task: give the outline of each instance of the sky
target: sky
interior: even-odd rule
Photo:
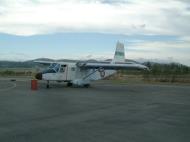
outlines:
[[[21,61],[44,57],[48,58],[59,59],[69,58],[70,59],[103,59],[112,58],[114,53],[116,42],[119,41],[123,42],[125,45],[126,58],[141,61],[148,60],[161,61],[165,62],[169,61],[182,63],[190,66],[190,0],[104,0],[22,0],[0,0],[0,60],[14,60]]]

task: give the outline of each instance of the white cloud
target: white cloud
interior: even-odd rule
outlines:
[[[110,0],[63,0],[19,0],[15,1],[9,0],[0,0],[0,32],[23,35],[40,34],[51,32],[70,32],[74,31],[85,32],[100,32],[126,34],[164,34],[187,35],[189,34],[190,11],[187,10],[187,5],[184,1],[170,0],[163,0],[159,1],[151,0],[122,0],[118,1]]]
[[[27,58],[27,60],[32,59],[34,58],[30,56],[30,55],[22,53],[12,52],[1,52],[0,55],[0,60],[16,61],[25,61]]]
[[[190,39],[187,37],[185,37],[178,41],[166,41],[168,42],[162,41],[157,41],[155,42],[147,41],[139,43],[133,44],[128,47],[129,51],[126,50],[127,54],[126,54],[128,58],[136,59],[138,58],[153,59],[171,60],[172,58],[172,61],[177,62],[188,65],[190,66],[190,55],[189,57],[190,49]]]
[[[190,1],[188,0],[114,0],[44,0],[0,0],[0,32],[5,33],[21,35],[27,35],[44,34],[58,32],[94,32],[105,33],[128,34],[168,35],[176,35],[179,37],[178,41],[168,42],[162,41],[152,42],[148,41],[144,42],[140,41],[134,43],[126,53],[127,58],[131,58],[134,59],[143,57],[146,55],[147,58],[172,59],[190,65],[190,59],[188,54],[190,53],[190,11],[189,9]],[[101,55],[94,55],[93,57],[101,58]],[[112,57],[109,52],[105,57]]]

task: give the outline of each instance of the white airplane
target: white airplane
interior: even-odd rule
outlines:
[[[35,78],[39,80],[46,80],[47,82],[47,86],[45,87],[49,88],[49,83],[50,81],[67,82],[67,85],[70,86],[74,85],[77,86],[82,86],[87,87],[89,86],[91,81],[98,80],[102,79],[114,74],[117,70],[126,69],[124,70],[131,69],[140,69],[147,70],[149,69],[145,66],[137,63],[131,62],[125,62],[125,57],[124,44],[119,42],[117,42],[115,54],[113,60],[110,62],[105,62],[107,61],[102,62],[96,61],[80,61],[66,62],[68,61],[62,62],[57,62],[37,61],[34,62],[44,64],[49,64],[50,66],[45,70],[41,72],[36,74]]]

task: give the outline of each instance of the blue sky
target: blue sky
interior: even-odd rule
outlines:
[[[115,45],[118,40],[124,42],[126,50],[126,58],[138,60],[142,60],[146,59],[153,60],[172,61],[190,65],[190,9],[190,2],[187,0],[131,0],[63,0],[19,0],[15,1],[9,0],[0,0],[0,60],[25,60],[43,57],[58,59],[62,58],[87,59],[91,58],[100,59],[112,58],[115,49]]]

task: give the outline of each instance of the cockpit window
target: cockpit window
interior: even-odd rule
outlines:
[[[41,73],[55,73],[59,71],[60,65],[61,64],[53,63],[48,67],[49,68],[45,70]]]
[[[54,63],[50,64],[49,68],[54,68],[57,64],[58,63]]]
[[[60,64],[57,64],[53,69],[56,71],[54,72],[58,72],[60,67]]]

